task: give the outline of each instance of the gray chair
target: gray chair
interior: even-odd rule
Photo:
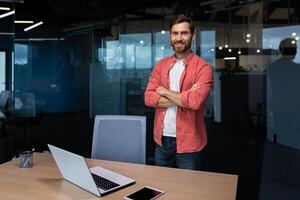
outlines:
[[[100,159],[116,161],[146,164],[146,116],[137,116],[115,115],[97,115],[95,119],[93,135],[92,154],[92,159]]]
[[[14,117],[32,118],[36,117],[36,108],[35,97],[33,93],[15,93],[14,104]]]
[[[9,117],[10,113],[9,100],[11,92],[7,90],[3,90],[5,91],[1,91],[0,98],[0,116],[1,132],[4,136],[6,133],[6,128],[7,118]]]
[[[11,92],[7,90],[3,90],[5,91],[1,91],[0,98],[0,111],[4,113],[4,114],[9,111],[9,106],[8,104]]]

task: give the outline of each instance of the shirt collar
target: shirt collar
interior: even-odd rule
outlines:
[[[184,66],[186,66],[189,61],[191,60],[194,54],[192,51],[183,59]],[[175,64],[176,60],[175,52],[172,56],[172,58]]]

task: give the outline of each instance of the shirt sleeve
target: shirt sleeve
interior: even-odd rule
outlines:
[[[158,102],[161,96],[156,92],[156,90],[159,86],[160,74],[159,70],[161,63],[157,63],[152,72],[150,76],[146,90],[144,96],[144,100],[146,105],[152,107],[157,107]]]
[[[199,110],[204,108],[206,100],[209,94],[212,87],[213,81],[213,74],[211,66],[209,64],[205,63],[201,69],[197,72],[197,76],[196,81],[200,83],[200,88],[196,90],[192,91],[182,91],[181,94],[181,99],[182,107],[189,109],[195,110]]]

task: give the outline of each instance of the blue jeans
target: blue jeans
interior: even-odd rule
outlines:
[[[162,146],[158,145],[156,145],[155,152],[155,165],[159,166],[172,167],[180,168],[185,169],[199,170],[200,166],[200,152],[186,153],[176,153],[176,138],[174,137],[167,137],[163,136],[162,139]]]

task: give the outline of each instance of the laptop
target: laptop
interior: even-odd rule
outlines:
[[[106,169],[99,166],[89,168],[84,157],[75,154],[54,146],[50,144],[47,144],[57,165],[64,179],[92,193],[99,197],[115,191],[117,190],[135,183],[135,180],[129,178],[115,172]]]

